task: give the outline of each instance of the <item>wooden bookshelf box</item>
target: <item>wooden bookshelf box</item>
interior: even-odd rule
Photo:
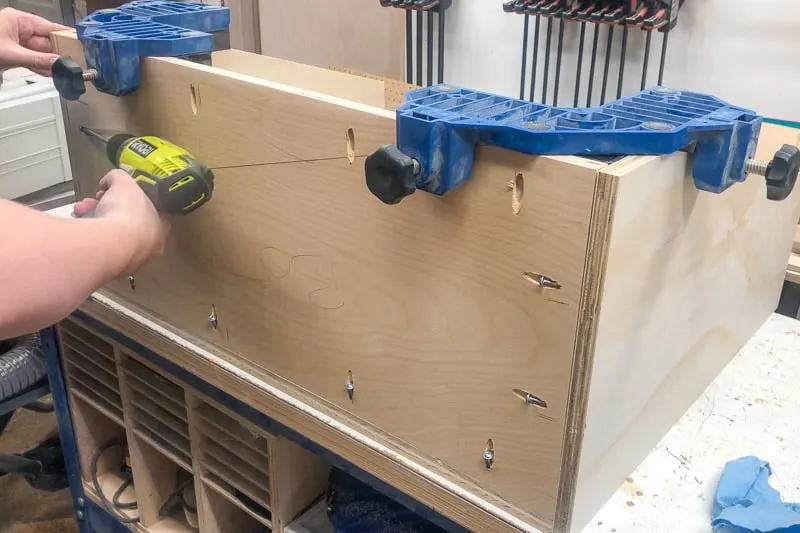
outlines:
[[[442,198],[419,192],[396,206],[386,206],[371,195],[364,184],[363,159],[379,146],[395,142],[394,113],[383,104],[396,90],[391,83],[228,50],[214,55],[214,68],[172,59],[146,58],[141,87],[134,96],[118,99],[89,90],[81,103],[68,103],[70,145],[79,195],[91,195],[108,166],[76,129],[83,124],[165,137],[197,154],[217,174],[214,200],[193,215],[175,220],[165,255],[129,278],[111,283],[84,309],[212,383],[467,528],[481,532],[579,530],[775,309],[800,210],[800,192],[779,203],[766,200],[764,179],[753,177],[719,195],[697,191],[690,177],[690,155],[682,152],[664,157],[625,157],[608,164],[575,157],[533,157],[490,147],[479,148],[472,180]],[[764,125],[758,154],[768,159],[783,142],[798,144],[795,131]],[[54,39],[61,54],[84,56],[74,35],[62,34]],[[541,287],[541,274],[559,283],[559,289]]]

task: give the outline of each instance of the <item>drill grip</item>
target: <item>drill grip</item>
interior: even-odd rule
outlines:
[[[137,169],[132,175],[159,212],[166,215],[185,215],[197,209],[209,200],[213,191],[213,180],[208,177],[209,172],[202,172],[191,166],[179,172],[166,177],[157,177]]]

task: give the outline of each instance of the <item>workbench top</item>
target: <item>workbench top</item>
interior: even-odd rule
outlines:
[[[582,533],[620,533],[632,531],[679,531],[683,533],[707,533],[710,529],[711,506],[718,479],[726,462],[747,455],[755,455],[770,463],[774,472],[770,483],[780,491],[785,501],[800,501],[800,427],[793,420],[792,405],[800,405],[800,322],[774,313],[754,336],[607,503]],[[325,517],[324,503],[320,503],[289,527],[289,533],[332,533]]]

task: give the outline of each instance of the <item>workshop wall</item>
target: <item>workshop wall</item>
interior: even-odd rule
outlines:
[[[753,108],[768,117],[800,121],[800,3],[792,0],[686,0],[678,24],[669,39],[664,85],[714,94],[735,104]],[[503,13],[502,0],[455,0],[446,15],[445,81],[455,84],[519,97],[523,15]],[[559,105],[573,105],[580,28],[580,23],[566,23],[559,96]],[[641,83],[644,36],[640,30],[630,30],[622,94],[638,91]],[[621,30],[617,28],[611,57],[607,99],[613,99],[617,93]],[[662,38],[661,34],[654,34],[648,72],[648,86],[656,85]],[[586,88],[593,30],[588,29],[583,69],[583,86],[580,99],[582,105],[586,103]],[[539,72],[537,79],[536,99],[541,100],[543,57],[545,47],[543,30],[539,46]],[[600,42],[597,65],[602,75],[607,27],[600,30]],[[553,95],[555,50],[558,22],[553,31],[553,49],[548,94]],[[596,73],[594,104],[599,104],[599,85]],[[532,50],[533,26],[531,22],[530,50]]]

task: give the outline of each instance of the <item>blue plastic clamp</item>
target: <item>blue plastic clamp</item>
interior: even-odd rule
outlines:
[[[489,144],[528,154],[596,156],[607,155],[660,155],[688,149],[694,152],[693,175],[696,187],[701,190],[720,193],[746,177],[745,162],[754,155],[763,118],[750,110],[732,106],[713,96],[663,87],[655,87],[598,107],[586,108],[560,108],[447,85],[437,85],[408,92],[404,104],[397,109],[397,149],[419,162],[415,188],[439,195],[445,194],[470,178],[476,144]]]
[[[99,76],[93,81],[97,90],[117,96],[129,94],[139,86],[141,56],[182,57],[209,54],[214,50],[214,32],[227,31],[230,24],[230,8],[197,3],[160,0],[136,0],[115,9],[98,10],[76,24],[77,36],[83,44],[87,68],[96,70]]]

